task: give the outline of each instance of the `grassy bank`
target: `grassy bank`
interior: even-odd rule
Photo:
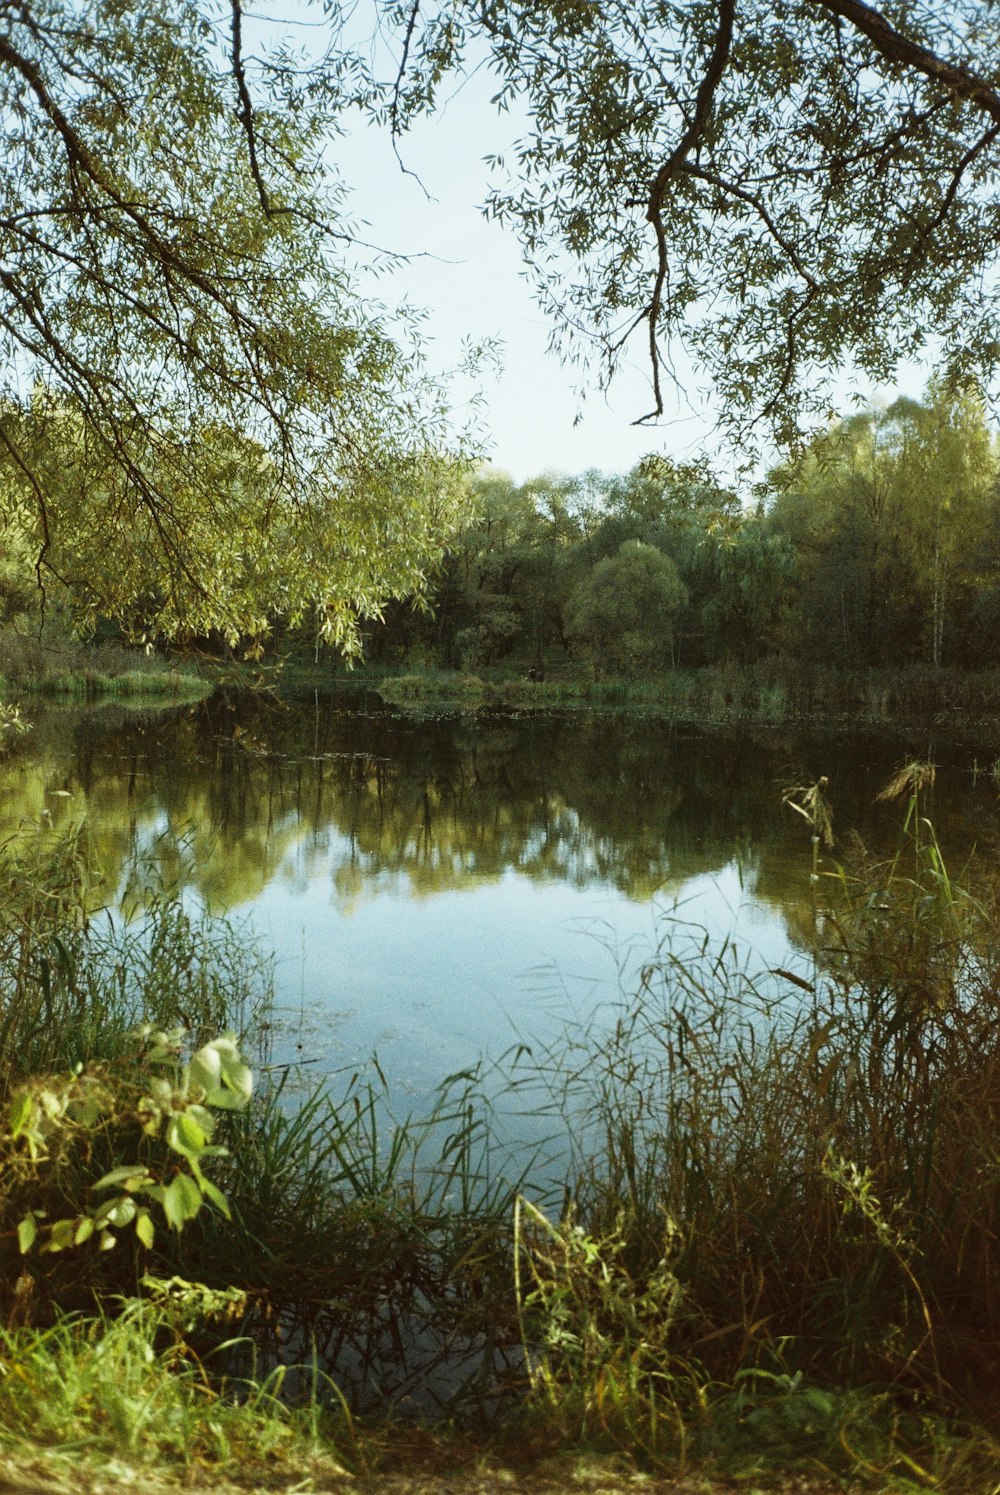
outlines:
[[[403,710],[473,710],[482,707],[632,711],[657,715],[691,725],[783,725],[924,727],[935,724],[957,732],[980,729],[984,723],[1000,723],[1000,672],[935,671],[928,668],[850,673],[821,668],[809,669],[780,662],[766,662],[743,669],[715,667],[669,673],[658,677],[583,677],[548,672],[541,682],[499,671],[474,675],[438,670],[386,673],[356,669],[350,678],[356,685],[370,685],[385,701]],[[285,676],[290,685],[308,678],[293,671]]]
[[[796,969],[758,973],[676,930],[646,962],[639,991],[614,994],[615,1021],[510,1061],[511,1103],[549,1118],[550,1152],[513,1169],[495,1145],[481,1074],[474,1068],[445,1082],[428,1113],[398,1120],[377,1072],[311,1087],[269,1055],[268,973],[237,931],[195,923],[170,899],[151,903],[131,925],[88,924],[82,913],[87,846],[40,831],[5,850],[0,947],[0,1323],[0,1446],[28,1459],[41,1447],[194,1479],[199,1470],[259,1475],[342,1466],[357,1471],[413,1460],[413,1443],[384,1433],[387,1409],[422,1419],[425,1456],[537,1459],[579,1449],[636,1460],[646,1469],[752,1480],[765,1489],[796,1473],[885,1490],[987,1491],[1000,1480],[996,1386],[1000,1377],[1000,1185],[995,1140],[1000,1119],[1000,957],[995,890],[983,876],[972,891],[952,882],[920,806],[928,771],[917,767],[895,784],[904,829],[896,858],[876,865],[859,852],[845,869],[826,859],[821,791],[795,797],[816,843],[814,946]],[[187,1049],[229,1026],[258,1072],[253,1103],[220,1110],[214,1140],[229,1151],[201,1159],[225,1204],[206,1195],[180,1229],[167,1226],[156,1191],[187,1172],[191,1156],[150,1123],[157,1059],[128,1035],[141,1021],[194,1032]],[[152,1238],[127,1213],[106,1216],[111,1248],[97,1251],[80,1226],[109,1194],[94,1182],[121,1167],[147,1170]],[[189,1111],[188,1069],[168,1055],[173,1118]],[[37,1224],[26,1254],[18,1246],[26,1211]],[[36,1130],[13,1124],[30,1096]]]
[[[9,629],[0,630],[0,699],[9,700],[32,695],[76,702],[106,698],[122,701],[195,699],[213,689],[213,683],[187,664],[182,668],[161,657],[115,644],[81,644],[70,641],[21,634]]]

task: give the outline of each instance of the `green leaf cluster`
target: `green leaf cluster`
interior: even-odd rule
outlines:
[[[213,18],[198,0],[91,0],[81,15],[61,0],[40,0],[5,17],[0,54],[0,513],[43,588],[68,590],[79,627],[113,615],[139,640],[218,630],[230,639],[265,634],[277,618],[311,621],[322,636],[350,653],[359,617],[377,614],[386,597],[418,588],[453,524],[467,445],[453,430],[442,384],[427,375],[412,321],[364,303],[341,257],[354,238],[320,152],[331,118],[317,96],[285,87],[277,72],[257,69],[253,112],[235,111],[232,60],[218,48]]]
[[[133,1158],[111,1168],[89,1186],[88,1194],[106,1196],[95,1203],[79,1198],[75,1214],[53,1219],[42,1209],[28,1209],[16,1227],[22,1255],[37,1247],[44,1253],[58,1253],[93,1241],[102,1250],[114,1249],[120,1232],[132,1226],[139,1244],[151,1250],[155,1239],[154,1206],[171,1229],[180,1232],[207,1204],[228,1218],[228,1200],[204,1170],[210,1160],[229,1155],[225,1147],[213,1141],[219,1112],[242,1110],[250,1100],[254,1080],[231,1033],[206,1042],[185,1058],[183,1030],[159,1031],[147,1026],[137,1035],[141,1050],[125,1073],[109,1065],[79,1066],[73,1074],[27,1080],[12,1093],[0,1137],[0,1151],[8,1177],[30,1187],[72,1149],[87,1149],[100,1133],[113,1134],[118,1154],[132,1152]]]

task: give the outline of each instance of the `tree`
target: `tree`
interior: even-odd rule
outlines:
[[[960,393],[932,384],[924,403],[901,399],[888,412],[896,440],[896,480],[907,507],[906,545],[913,558],[917,592],[923,603],[927,651],[934,666],[942,665],[955,588],[978,544],[992,528],[995,518],[992,496],[995,467],[992,438],[985,420],[981,400],[968,391]]]
[[[358,616],[377,612],[386,595],[419,590],[427,561],[439,553],[457,512],[462,453],[450,448],[443,398],[418,361],[354,295],[332,249],[348,238],[318,156],[331,116],[296,87],[275,82],[267,99],[250,103],[238,0],[222,50],[209,8],[195,0],[0,0],[0,504],[8,513],[31,514],[38,580],[55,573],[74,583],[85,621],[104,611],[149,631],[259,631],[277,609],[294,618],[319,607],[323,635],[351,648]]]
[[[243,0],[231,0],[224,24],[206,0],[0,0],[0,118],[4,171],[0,194],[0,479],[9,505],[31,503],[39,578],[59,562],[65,515],[105,545],[105,577],[82,611],[140,612],[164,629],[257,626],[277,603],[292,617],[319,609],[324,635],[351,645],[358,614],[377,613],[384,597],[421,586],[425,562],[439,554],[459,501],[441,397],[413,351],[388,335],[383,317],[359,303],[333,250],[353,242],[321,163],[321,151],[348,103],[364,104],[398,136],[419,112],[434,108],[447,74],[487,55],[501,108],[518,99],[530,120],[509,182],[491,192],[488,210],[518,226],[561,345],[598,349],[610,374],[635,330],[648,340],[655,414],[662,412],[669,343],[684,343],[714,384],[731,428],[764,417],[782,440],[795,436],[799,417],[829,404],[821,375],[850,361],[876,380],[937,338],[944,377],[991,376],[1000,364],[1000,299],[990,272],[1000,209],[1000,11],[987,0],[874,8],[858,0],[607,0],[388,0],[372,10],[388,48],[359,43],[353,6],[312,0],[331,30],[327,52],[304,64],[273,48],[252,61],[245,54]],[[206,430],[261,456],[245,510],[202,448]],[[79,476],[73,495],[46,479],[65,457]],[[56,442],[41,473],[35,461],[40,428]]]
[[[600,561],[572,592],[567,607],[567,633],[583,642],[596,662],[614,669],[654,668],[671,662],[673,620],[688,596],[671,559],[653,546],[630,540],[622,545],[616,555]]]
[[[1000,196],[1000,10],[988,0],[960,0],[917,6],[890,0],[876,8],[859,0],[613,0],[598,5],[582,0],[396,0],[386,12],[397,27],[398,46],[386,78],[369,77],[367,96],[397,136],[418,113],[433,108],[449,69],[487,54],[497,78],[497,103],[526,108],[530,122],[512,160],[495,163],[510,179],[492,190],[488,210],[519,228],[539,288],[565,346],[579,346],[579,331],[588,331],[610,373],[636,330],[647,339],[655,415],[662,414],[670,344],[685,344],[720,395],[724,421],[738,431],[763,417],[782,441],[797,434],[797,417],[830,404],[823,376],[849,363],[883,383],[898,362],[938,342],[944,374],[990,378],[1000,364],[1000,299],[992,276]]]
[[[776,496],[764,523],[768,532],[790,539],[797,556],[798,601],[792,629],[800,649],[843,664],[873,664],[923,658],[938,666],[947,658],[976,657],[968,635],[975,597],[996,574],[989,552],[996,516],[994,452],[981,401],[973,393],[958,394],[932,382],[923,401],[899,400],[885,410],[864,412],[833,425],[798,458],[770,474]]]

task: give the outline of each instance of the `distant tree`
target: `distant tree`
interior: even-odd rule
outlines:
[[[985,534],[991,529],[997,515],[992,501],[996,468],[992,437],[986,422],[981,398],[969,390],[958,392],[938,384],[932,384],[924,401],[897,401],[886,414],[894,444],[894,478],[907,518],[903,533],[905,550],[910,557],[922,612],[925,649],[935,667],[944,661],[953,606],[960,587],[973,581],[969,566]]]
[[[885,663],[921,658],[940,665],[948,655],[949,620],[958,599],[967,613],[968,596],[985,583],[986,545],[996,515],[993,445],[980,398],[932,383],[923,401],[901,400],[884,410],[866,412],[834,425],[800,457],[770,474],[775,495],[764,525],[770,533],[784,535],[795,549],[797,599],[790,631],[799,648],[835,662],[852,664]]]
[[[702,658],[708,661],[732,661],[744,664],[781,649],[795,568],[795,554],[786,536],[768,534],[756,517],[750,516],[717,538],[710,551],[711,581],[705,584],[701,615]]]
[[[627,541],[614,556],[600,561],[573,591],[568,602],[566,625],[569,636],[580,641],[596,664],[619,670],[662,667],[672,662],[673,622],[688,596],[672,561],[656,548],[638,541]]]

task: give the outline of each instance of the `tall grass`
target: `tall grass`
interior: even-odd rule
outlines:
[[[315,1350],[355,1405],[382,1410],[403,1407],[428,1415],[458,1406],[483,1408],[495,1402],[504,1365],[520,1358],[511,1287],[511,1222],[514,1198],[524,1176],[506,1178],[494,1168],[479,1074],[471,1072],[444,1083],[422,1116],[392,1119],[381,1087],[356,1077],[342,1090],[326,1084],[293,1104],[280,1086],[267,1091],[230,1137],[232,1169],[224,1181],[234,1221],[207,1220],[183,1242],[182,1270],[215,1286],[231,1282],[237,1263],[239,1285],[250,1293],[244,1329],[275,1360],[297,1360]]]
[[[61,1317],[49,1328],[0,1327],[0,1447],[34,1450],[33,1467],[44,1469],[46,1490],[61,1470],[74,1490],[111,1466],[118,1481],[135,1479],[134,1469],[153,1466],[162,1475],[198,1480],[238,1468],[243,1478],[264,1485],[275,1478],[336,1477],[345,1473],[336,1456],[337,1444],[352,1449],[350,1420],[324,1409],[319,1394],[324,1379],[317,1373],[311,1394],[296,1408],[284,1394],[284,1373],[278,1369],[264,1380],[220,1384],[194,1353],[179,1326],[176,1310],[134,1298],[111,1311]]]
[[[266,1049],[273,1026],[268,968],[238,927],[195,920],[171,897],[145,898],[132,923],[90,916],[91,874],[84,829],[57,837],[42,826],[7,846],[0,897],[0,1116],[21,1080],[93,1066],[103,1083],[127,1074],[136,1052],[131,1033],[142,1021],[169,1028],[181,1023],[199,1040],[233,1027],[255,1054],[259,1092],[250,1110],[229,1116],[217,1136],[232,1152],[216,1162],[215,1175],[228,1197],[233,1220],[201,1220],[178,1237],[159,1231],[154,1250],[36,1257],[31,1262],[30,1315],[44,1322],[53,1312],[81,1306],[93,1293],[135,1295],[146,1271],[195,1279],[217,1289],[238,1286],[246,1295],[239,1326],[269,1367],[316,1353],[355,1386],[357,1399],[387,1405],[420,1392],[423,1409],[467,1395],[484,1403],[496,1394],[497,1357],[517,1344],[510,1293],[510,1215],[520,1175],[507,1182],[496,1172],[486,1104],[477,1069],[450,1078],[420,1118],[394,1117],[379,1075],[301,1090],[285,1066],[271,1070]],[[137,1139],[111,1121],[65,1139],[43,1174],[15,1165],[0,1180],[0,1317],[22,1311],[16,1224],[29,1209],[49,1217],[73,1216],[94,1179],[132,1159]],[[249,1361],[239,1352],[229,1368],[245,1371]]]
[[[687,1382],[734,1388],[744,1376],[790,1376],[819,1387],[875,1386],[895,1397],[997,1422],[995,1390],[1000,1346],[1000,1178],[995,1145],[1000,1114],[1000,960],[995,899],[988,893],[977,899],[951,881],[931,829],[914,797],[908,814],[906,844],[890,863],[874,863],[861,851],[829,880],[813,969],[753,974],[707,950],[666,948],[647,966],[638,998],[624,1004],[609,1036],[577,1034],[550,1057],[554,1084],[576,1103],[578,1133],[587,1140],[572,1186],[571,1221],[599,1254],[612,1241],[616,1270],[639,1294],[645,1356],[669,1317],[669,1334],[648,1368],[644,1409],[664,1400],[655,1380],[679,1365]],[[571,1364],[546,1376],[579,1400]],[[658,1310],[665,1270],[678,1288]]]
[[[181,671],[161,656],[111,643],[85,644],[63,637],[24,633],[8,627],[0,629],[0,677],[3,695],[37,694],[65,699],[86,700],[108,696],[119,699],[136,698],[165,699],[198,697],[213,687],[190,666]]]

